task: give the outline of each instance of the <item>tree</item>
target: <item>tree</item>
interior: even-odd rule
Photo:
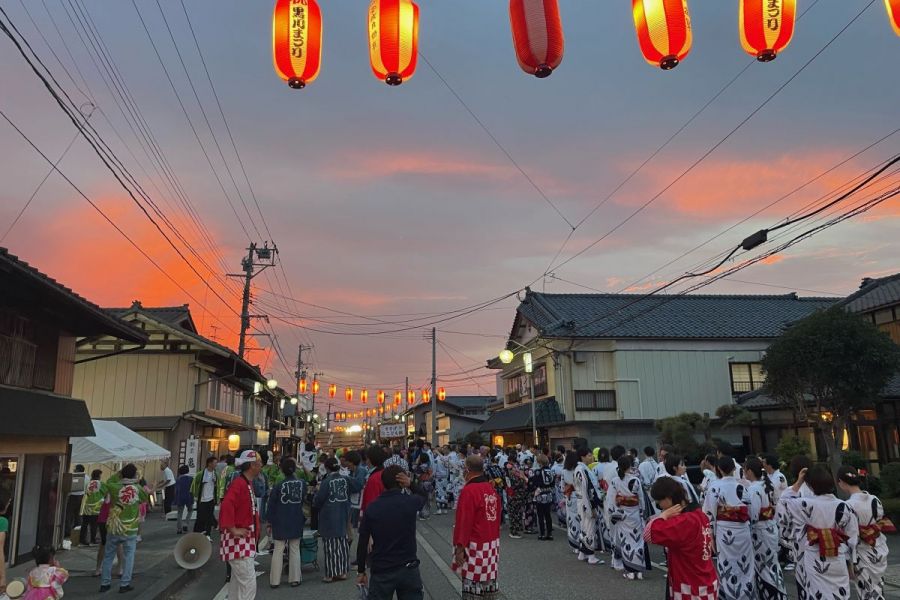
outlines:
[[[793,409],[812,426],[822,432],[830,464],[834,472],[840,466],[841,455],[838,449],[851,413],[874,403],[889,380],[900,368],[900,350],[888,336],[860,317],[837,307],[815,313],[793,325],[770,346],[762,362],[766,378],[766,388],[772,396]]]
[[[710,429],[710,418],[696,413],[682,413],[675,416],[662,419],[656,422],[656,427],[660,432],[659,439],[661,443],[673,445],[682,456],[694,459],[702,453],[701,445],[696,438],[697,434],[702,434],[704,441],[704,445],[708,446],[712,444]]]
[[[478,448],[485,445],[484,438],[480,432],[476,431],[471,431],[464,437],[462,441],[466,442],[471,446]]]
[[[727,404],[719,407],[715,413],[717,418],[722,420],[721,428],[749,426],[752,422],[752,413],[739,405],[733,404]]]

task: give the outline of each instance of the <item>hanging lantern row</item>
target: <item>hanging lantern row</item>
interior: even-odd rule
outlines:
[[[385,404],[387,396],[385,390],[377,390],[376,394],[377,404],[383,408]],[[311,387],[305,378],[301,378],[298,383],[299,392],[304,395]],[[398,407],[402,404],[403,396],[403,392],[399,391],[395,391],[393,397],[393,406]],[[407,393],[407,403],[414,406],[417,396],[416,390],[409,390]],[[348,386],[345,390],[345,401],[352,402],[354,398],[354,389]],[[328,391],[329,398],[334,399],[337,394],[337,384],[328,384]],[[423,389],[420,394],[421,400],[426,403],[430,401],[431,397],[431,392],[427,389]],[[367,404],[368,400],[368,390],[364,387],[360,392],[359,398],[362,404]],[[446,390],[442,387],[437,389],[437,399],[443,402],[446,398]],[[317,394],[321,388],[318,380],[314,380],[310,383],[313,394]]]
[[[412,0],[371,0],[367,17],[367,30],[371,69],[377,78],[394,87],[414,76],[418,51],[418,30],[419,8]],[[293,88],[301,89],[316,78],[320,70],[322,49],[322,17],[316,0],[276,0],[273,22],[273,56],[276,73]],[[546,78],[561,64],[565,45],[558,0],[510,0],[509,11],[513,45],[519,65],[524,72],[539,78]],[[689,53],[692,46],[692,32],[687,0],[632,0],[632,11],[639,49],[647,62],[664,70],[674,69]],[[796,0],[740,0],[738,15],[741,48],[761,62],[769,62],[788,46],[793,36],[796,20]],[[884,0],[889,20],[896,34],[900,37],[900,0]]]

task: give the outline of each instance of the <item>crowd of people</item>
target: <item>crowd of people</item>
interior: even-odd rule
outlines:
[[[793,457],[783,474],[776,456],[749,456],[738,462],[727,444],[701,460],[702,481],[690,481],[684,461],[673,446],[647,447],[641,452],[618,445],[609,448],[505,448],[458,444],[435,448],[421,440],[405,448],[387,445],[320,453],[311,443],[294,458],[255,450],[206,459],[204,468],[193,475],[182,465],[176,477],[165,464],[161,466],[166,497],[176,512],[176,534],[188,532],[193,509],[197,509],[193,532],[219,531],[219,556],[226,566],[226,580],[231,600],[255,599],[259,554],[272,553],[269,586],[301,586],[301,546],[306,528],[315,530],[323,548],[323,582],[346,581],[355,566],[358,585],[374,600],[423,598],[423,589],[416,552],[416,521],[451,512],[455,514],[452,567],[462,578],[462,600],[495,600],[500,597],[498,575],[501,524],[513,540],[532,534],[540,541],[553,540],[554,519],[564,531],[574,557],[589,565],[607,564],[627,580],[640,581],[651,568],[649,543],[663,547],[668,600],[786,600],[785,571],[793,571],[799,599],[849,599],[854,589],[859,600],[882,600],[888,550],[884,532],[893,529],[878,498],[864,491],[865,480],[855,468],[843,465],[836,473],[804,456]],[[100,593],[110,590],[114,564],[118,563],[120,592],[130,592],[136,546],[152,491],[131,463],[101,482],[101,470],[92,471],[80,500],[82,544],[97,544]],[[37,566],[27,581],[34,594],[60,593],[68,575],[48,548],[34,548]],[[355,537],[358,541],[355,555],[350,552]]]

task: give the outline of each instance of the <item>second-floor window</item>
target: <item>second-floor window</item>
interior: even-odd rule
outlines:
[[[208,408],[233,415],[242,415],[242,404],[244,393],[238,388],[220,380],[209,381],[208,388]]]
[[[576,411],[617,411],[616,390],[591,390],[581,391],[575,390],[575,407]]]
[[[505,389],[506,403],[517,403],[523,399],[530,398],[530,387],[529,374],[523,372],[505,380]],[[536,365],[533,372],[534,382],[534,392],[536,397],[546,396],[548,391],[546,365]]]
[[[730,363],[731,375],[732,394],[737,395],[757,390],[763,386],[765,379],[760,363]]]

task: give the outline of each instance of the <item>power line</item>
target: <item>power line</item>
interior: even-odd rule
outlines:
[[[870,0],[868,4],[864,7],[820,49],[760,104],[723,137],[707,150],[689,166],[653,196],[641,205],[620,222],[597,239],[565,260],[548,268],[544,276],[558,269],[587,252],[617,231],[661,197],[665,193],[691,172],[766,106],[844,33],[876,0]]]
[[[506,157],[509,161],[538,193],[541,197],[556,213],[568,226],[573,231],[575,227],[543,190],[537,184],[518,163],[486,125],[476,114],[420,50],[418,54],[430,69],[457,100]]]

